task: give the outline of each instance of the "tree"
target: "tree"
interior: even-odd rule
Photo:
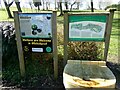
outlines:
[[[42,0],[43,4],[43,10],[45,10],[45,0]]]
[[[41,0],[33,0],[34,6],[38,8],[38,12],[40,9],[41,4],[42,6],[41,1]]]
[[[120,1],[117,3],[120,4]]]
[[[72,10],[74,4],[75,5],[77,3],[76,0],[71,4],[71,6],[70,10]]]
[[[78,6],[75,8],[78,10],[79,10],[79,6],[82,6],[83,4],[83,0],[71,0],[74,2],[71,3],[70,1],[71,5],[70,10],[72,10],[74,5]]]
[[[14,0],[16,5],[19,12],[22,12],[20,5],[20,1],[18,0]]]
[[[77,8],[79,11],[80,2],[77,2]]]
[[[108,8],[108,10],[112,8],[115,8],[118,12],[120,8],[120,4],[113,4],[108,6],[104,9],[107,10]]]
[[[91,12],[94,12],[93,4],[93,0],[91,0]]]
[[[68,8],[68,0],[65,0],[65,6],[67,10]]]
[[[4,3],[7,11],[8,15],[9,18],[13,18],[12,13],[11,15],[10,7],[13,3],[15,1],[13,1],[9,3],[8,4],[6,0],[3,0]]]
[[[46,3],[46,8],[47,10],[50,9],[50,0],[47,0]]]
[[[59,2],[60,11],[60,15],[58,16],[63,16],[63,12],[62,5],[62,1]]]
[[[111,5],[112,1],[110,0],[99,0],[98,3],[99,9],[106,9],[104,8],[108,6]]]
[[[89,2],[86,2],[87,9],[90,10],[91,7],[90,6]]]
[[[55,11],[57,9],[56,4],[57,1],[55,0]]]
[[[31,1],[28,2],[32,11],[32,8],[33,10],[32,3]]]

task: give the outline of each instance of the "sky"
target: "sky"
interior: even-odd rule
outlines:
[[[28,3],[29,1],[33,1],[31,0],[20,0],[21,2],[21,7],[26,7],[30,8],[29,4]],[[101,0],[102,1],[111,2],[113,4],[118,4],[118,3],[120,0]],[[87,3],[85,2],[88,1],[89,3],[89,5],[91,0],[85,0],[83,1],[84,3],[81,8],[82,9],[86,8]],[[98,2],[99,0],[93,0],[94,5],[94,9],[95,7],[97,10],[98,6]],[[3,7],[4,7],[4,5],[3,0],[0,0],[0,8]],[[54,7],[54,3],[53,0],[49,0],[50,1],[52,2],[51,7]],[[8,1],[12,1],[14,0],[10,0]],[[15,4],[12,5],[15,6]],[[60,0],[55,0],[58,1]],[[47,1],[49,1],[47,0],[45,0]],[[71,0],[73,1],[75,0]],[[77,0],[79,1],[81,0]],[[64,1],[65,0],[63,0],[63,1]]]

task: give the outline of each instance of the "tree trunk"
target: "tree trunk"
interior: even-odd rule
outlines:
[[[93,0],[91,0],[91,12],[94,12],[93,4]]]
[[[19,12],[22,12],[20,5],[20,2],[15,2],[16,5]]]
[[[40,6],[38,6],[38,11],[40,11]]]
[[[77,2],[77,8],[79,11],[80,2]]]
[[[60,15],[58,16],[63,16],[62,4],[62,2],[59,2],[60,8]]]
[[[46,2],[46,10],[48,10],[48,2]]]
[[[10,6],[11,5],[7,4],[6,0],[4,2],[8,15],[9,18],[13,18],[13,17],[10,10]]]
[[[75,1],[72,5],[71,3],[71,7],[70,10],[72,10],[73,5],[77,2]]]
[[[55,1],[55,11],[57,9],[56,4],[56,0]]]
[[[60,8],[60,4],[59,3],[61,2],[57,2],[58,8],[57,8],[59,12]]]
[[[45,10],[45,4],[44,0],[43,1],[43,10]]]
[[[68,8],[68,4],[69,3],[65,2],[66,11]]]
[[[33,7],[32,9],[32,3],[30,1],[29,4],[32,11]]]

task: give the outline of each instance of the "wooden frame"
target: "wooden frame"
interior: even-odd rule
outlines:
[[[20,69],[21,77],[25,77],[25,68],[24,57],[22,47],[22,43],[21,39],[20,30],[19,18],[18,13],[20,13],[16,11],[15,13],[14,11],[14,20],[16,33],[16,37],[17,41],[16,39],[17,43],[17,46],[19,59]]]
[[[17,43],[18,55],[19,57],[20,71],[22,77],[25,77],[25,66],[24,59],[23,51],[22,47],[23,49],[22,44],[21,37],[20,32],[21,34],[20,29],[19,14],[19,12],[15,11],[14,14],[14,18],[16,33]],[[52,24],[52,33],[53,47],[53,57],[54,63],[53,61],[54,65],[54,78],[57,79],[58,75],[58,62],[57,47],[57,18],[56,20],[57,16],[57,11],[54,11],[50,14],[52,14],[52,22],[51,20]],[[42,13],[37,13],[38,14],[42,14]],[[23,14],[27,14],[29,13],[25,13]],[[32,14],[36,14],[36,13],[32,13]],[[44,14],[45,14],[44,12],[43,15]]]
[[[68,13],[68,11],[64,11],[64,62],[63,60],[64,64],[65,67],[65,63],[66,65],[68,58],[68,54],[67,47],[69,40],[70,42],[69,37],[69,26],[68,17],[72,15],[107,15],[108,16],[107,20],[105,34],[104,35],[104,39],[105,40],[101,41],[105,43],[104,56],[104,60],[107,61],[108,50],[109,46],[110,37],[112,26],[112,22],[115,9],[111,9],[113,10],[110,10],[110,12],[101,12],[95,13],[91,12],[93,13],[89,12],[81,13],[77,14],[79,13],[76,14]],[[98,42],[100,42],[99,40]]]

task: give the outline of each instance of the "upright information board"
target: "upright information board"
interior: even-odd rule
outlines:
[[[22,40],[23,50],[25,52],[38,52],[51,53],[53,51],[52,42],[52,26],[51,21],[52,23],[51,17],[52,19],[52,13],[20,13],[19,16],[20,28]]]
[[[28,53],[35,53],[33,52],[42,53],[52,53],[53,57],[54,71],[54,76],[56,80],[58,76],[58,64],[57,47],[57,15],[57,11],[48,12],[44,13],[23,13],[15,11],[14,14],[14,19],[16,34],[16,38],[19,59],[20,68],[21,76],[24,77],[25,77],[25,71],[24,56]]]
[[[75,42],[73,41],[88,42],[103,42],[105,43],[104,50],[104,59],[102,60],[106,61],[107,60],[107,56],[109,47],[110,36],[112,27],[112,22],[114,14],[115,9],[111,9],[110,12],[86,12],[76,13],[72,12],[74,13],[68,11],[64,11],[64,67],[67,62],[68,58],[68,43],[72,41]]]
[[[95,41],[93,40],[99,41],[104,39],[105,32],[106,28],[106,26],[108,15],[71,15],[67,18],[69,18],[69,40],[74,41],[83,41],[81,40],[86,41],[86,40],[90,41]]]

